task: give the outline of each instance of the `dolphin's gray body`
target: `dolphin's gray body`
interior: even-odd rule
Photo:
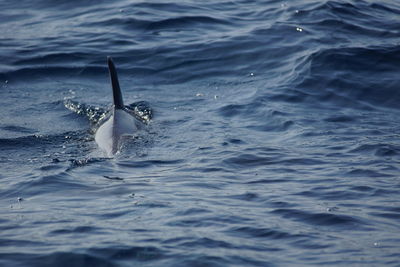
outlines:
[[[95,136],[95,140],[99,147],[109,156],[111,156],[118,152],[121,145],[121,142],[124,136],[131,136],[137,131],[140,126],[140,121],[133,116],[129,113],[127,111],[124,105],[117,74],[114,64],[110,56],[107,58],[113,93],[113,105],[111,115],[97,130]]]

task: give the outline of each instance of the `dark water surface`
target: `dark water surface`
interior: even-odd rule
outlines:
[[[400,1],[305,1],[110,1],[23,0],[0,2],[0,183],[0,266],[301,266],[312,265],[399,266],[400,258]],[[95,144],[90,120],[65,108],[70,102],[107,109],[112,101],[106,65],[106,55],[112,56],[116,62],[126,103],[146,101],[153,111],[153,120],[113,159],[105,158]]]

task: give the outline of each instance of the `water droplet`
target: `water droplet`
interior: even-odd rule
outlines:
[[[250,73],[250,76],[254,76],[254,73]]]
[[[328,212],[332,212],[340,210],[338,209],[340,208],[333,206],[335,207],[330,207],[326,208],[327,213]]]

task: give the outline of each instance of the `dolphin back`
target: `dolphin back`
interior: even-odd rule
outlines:
[[[117,109],[123,109],[124,107],[122,95],[120,88],[117,74],[115,66],[111,57],[107,57],[107,59],[109,70],[111,82],[113,93],[113,100],[114,108]]]

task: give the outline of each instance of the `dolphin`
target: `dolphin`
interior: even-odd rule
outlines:
[[[141,122],[130,113],[128,111],[124,105],[121,91],[115,66],[111,57],[107,57],[107,61],[108,65],[113,94],[113,104],[110,117],[109,117],[100,125],[95,134],[95,140],[99,147],[109,156],[115,155],[119,150],[122,144],[123,138],[131,136],[141,127]]]

